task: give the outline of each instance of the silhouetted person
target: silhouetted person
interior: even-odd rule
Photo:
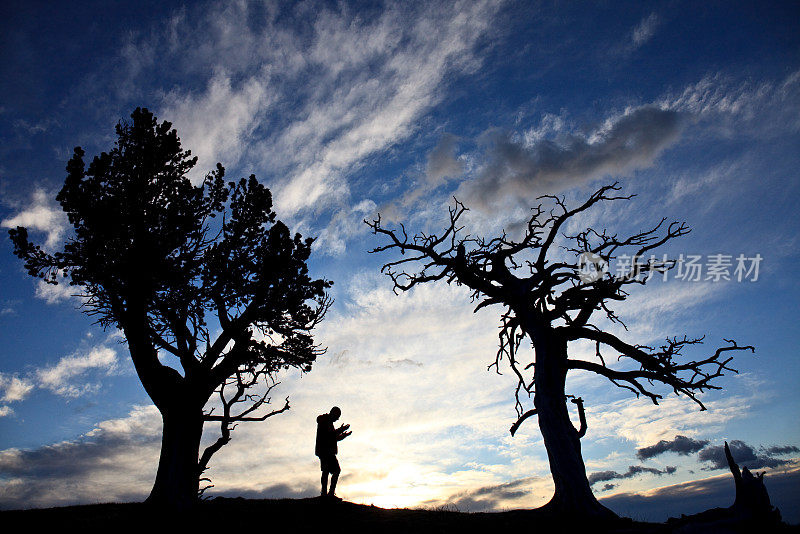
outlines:
[[[335,490],[339,475],[341,470],[336,455],[338,451],[338,442],[344,439],[353,432],[348,431],[349,424],[342,425],[338,428],[334,428],[334,422],[340,418],[341,410],[335,406],[328,413],[317,416],[317,427],[315,453],[320,459],[320,464],[322,473],[321,480],[321,496],[335,498]],[[327,489],[329,473],[331,477],[330,490]]]

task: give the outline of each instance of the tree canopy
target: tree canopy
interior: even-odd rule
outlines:
[[[24,260],[28,273],[52,284],[66,281],[81,288],[84,299],[83,310],[104,327],[115,326],[124,333],[139,379],[165,420],[161,462],[151,499],[162,501],[187,501],[212,454],[230,439],[231,425],[237,421],[260,420],[288,409],[288,397],[283,409],[263,414],[278,370],[292,368],[308,371],[323,349],[313,342],[312,329],[322,320],[331,303],[326,291],[333,282],[311,278],[307,265],[313,240],[291,232],[272,210],[272,193],[253,176],[225,183],[225,169],[219,164],[196,186],[187,176],[198,160],[182,148],[176,131],[168,121],[160,122],[146,109],[138,108],[131,114],[132,122],[121,122],[116,126],[117,141],[112,149],[93,158],[87,169],[84,151],[78,146],[67,166],[67,177],[57,199],[68,217],[73,233],[59,250],[51,252],[31,242],[24,227],[9,230],[15,254]],[[197,458],[202,421],[220,422],[221,436]],[[222,408],[218,414],[203,410],[212,394],[218,394]],[[159,355],[174,355],[180,365],[168,365]],[[252,387],[267,384],[255,394]]]

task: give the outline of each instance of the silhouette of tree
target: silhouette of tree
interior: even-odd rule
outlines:
[[[312,241],[290,231],[273,213],[271,192],[253,177],[226,184],[221,164],[195,187],[186,176],[198,159],[182,149],[176,132],[166,120],[159,125],[149,110],[138,108],[131,115],[132,123],[119,123],[116,128],[118,138],[112,151],[95,157],[86,170],[83,150],[77,146],[67,166],[67,178],[57,198],[75,231],[60,250],[52,254],[31,243],[23,226],[10,230],[15,254],[24,260],[28,273],[54,285],[63,277],[81,288],[85,298],[82,310],[104,327],[117,326],[124,334],[135,369],[148,395],[162,414],[163,430],[161,454],[155,481],[148,502],[185,507],[198,498],[199,480],[213,454],[228,442],[237,421],[261,421],[289,409],[288,397],[282,408],[265,413],[278,369],[296,368],[306,371],[324,350],[315,345],[310,331],[322,320],[331,303],[325,291],[333,282],[310,278],[307,266]],[[204,422],[219,422],[221,435],[199,455]],[[213,395],[219,396],[221,412],[204,409]],[[171,355],[177,359],[173,367],[166,363]]]
[[[610,302],[626,300],[628,286],[645,283],[649,275],[674,267],[675,260],[644,259],[646,254],[689,231],[685,224],[675,222],[665,225],[665,218],[651,229],[623,238],[590,228],[571,236],[563,235],[568,253],[575,254],[575,261],[558,256],[554,245],[563,227],[572,218],[599,203],[632,199],[615,193],[621,189],[616,183],[598,189],[581,205],[569,209],[563,197],[547,195],[538,198],[544,202],[533,208],[520,240],[510,239],[505,233],[489,240],[464,235],[460,221],[467,209],[458,199],[449,211],[449,224],[440,235],[419,233],[410,238],[403,224],[396,230],[384,228],[380,217],[366,224],[389,241],[370,252],[399,251],[404,257],[385,264],[381,270],[392,279],[395,292],[408,290],[421,283],[443,280],[470,287],[477,310],[492,305],[504,306],[497,356],[491,366],[498,372],[504,358],[519,381],[515,392],[518,419],[511,429],[512,436],[525,419],[537,414],[555,486],[554,496],[545,507],[554,511],[599,516],[614,516],[592,494],[581,453],[580,440],[587,428],[582,399],[565,394],[565,379],[570,370],[586,370],[607,378],[615,385],[657,402],[662,396],[653,386],[660,382],[694,401],[704,410],[699,392],[721,388],[713,382],[727,370],[732,372],[730,351],[749,349],[730,341],[710,355],[680,363],[683,348],[701,343],[703,338],[669,338],[659,348],[630,343],[590,322],[597,311],[614,323],[625,326],[610,306]],[[625,274],[581,272],[580,255],[608,263],[627,254],[630,268]],[[596,345],[597,362],[568,358],[568,342],[587,339]],[[609,367],[602,353],[613,350],[620,359],[631,361],[633,365]],[[568,398],[577,405],[581,428],[573,427],[567,407]],[[530,355],[519,349],[523,339],[528,338],[535,349]],[[524,411],[523,402],[532,396],[534,409]]]

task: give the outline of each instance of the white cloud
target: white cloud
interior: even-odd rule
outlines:
[[[685,397],[667,396],[656,405],[647,399],[625,399],[592,407],[591,430],[593,439],[621,437],[641,447],[650,445],[664,439],[671,439],[678,434],[690,437],[706,436],[712,433],[722,431],[728,421],[745,417],[758,397],[755,393],[750,397],[745,397],[730,395],[725,398],[706,402],[707,410],[702,412],[695,403]]]
[[[23,400],[30,392],[33,388],[33,384],[27,380],[14,375],[9,375],[0,373],[0,391],[2,391],[2,397],[0,397],[0,401],[5,402],[11,402]]]
[[[213,72],[206,86],[198,91],[169,91],[160,107],[160,118],[175,122],[185,146],[199,156],[198,172],[206,172],[220,159],[223,164],[259,169],[260,177],[279,176],[273,185],[279,213],[285,218],[312,206],[316,209],[345,199],[349,193],[347,173],[361,164],[368,156],[387,149],[415,132],[420,117],[444,97],[443,87],[451,76],[474,70],[480,62],[474,46],[489,30],[501,1],[459,2],[435,4],[391,4],[371,16],[357,14],[343,6],[332,9],[311,10],[301,4],[283,14],[298,21],[297,27],[276,20],[276,13],[267,13],[260,27],[249,24],[247,3],[229,3],[196,20],[183,14],[176,17],[163,33],[127,43],[124,54],[134,72],[148,67],[149,50],[160,49],[177,69]],[[140,56],[134,52],[138,46],[144,51]]]
[[[676,178],[667,197],[667,202],[671,204],[681,201],[687,197],[702,195],[705,205],[710,207],[713,203],[714,197],[726,194],[731,189],[727,187],[719,187],[724,184],[729,185],[740,177],[742,170],[741,160],[717,165],[701,173],[686,174]]]
[[[59,285],[49,284],[41,280],[37,281],[35,296],[44,300],[49,304],[56,304],[62,302],[67,301],[73,297],[80,297],[82,294],[79,286],[72,286],[64,279],[60,279]]]
[[[568,132],[568,128],[575,125],[569,125],[564,115],[557,115],[550,113],[544,113],[537,126],[533,126],[523,132],[522,137],[526,146],[531,146],[538,142],[550,137],[561,137]]]
[[[339,255],[344,253],[346,249],[346,242],[356,236],[368,233],[368,227],[363,223],[364,219],[374,216],[377,208],[376,204],[370,199],[365,199],[349,209],[341,209],[335,212],[326,228],[322,230],[314,243],[314,250],[331,255]]]
[[[86,436],[94,438],[102,437],[107,438],[122,438],[129,437],[133,439],[148,437],[160,436],[161,416],[156,407],[151,405],[142,406],[136,405],[131,408],[128,416],[121,418],[106,420],[99,423],[90,431],[86,433]]]
[[[218,160],[224,164],[235,164],[239,160],[252,132],[258,125],[262,114],[270,103],[270,97],[265,86],[254,76],[234,86],[231,75],[220,69],[213,75],[204,91],[198,94],[184,94],[174,90],[166,95],[163,105],[165,109],[163,116],[175,124],[182,139],[183,146],[191,150],[192,154],[197,156],[199,163],[195,170],[195,182],[201,181],[205,173],[212,169]]]
[[[632,30],[621,38],[621,40],[609,48],[602,51],[604,56],[609,56],[615,59],[624,58],[628,57],[651,40],[663,22],[662,17],[654,11],[640,20]]]
[[[311,164],[302,164],[289,183],[279,189],[278,197],[281,209],[291,213],[311,204],[328,195],[339,196],[346,193],[347,185],[343,173],[366,157],[405,138],[414,131],[417,119],[441,98],[440,87],[450,72],[473,68],[475,60],[472,54],[472,48],[477,39],[487,30],[496,7],[490,3],[477,2],[448,7],[431,7],[411,16],[396,9],[386,11],[376,25],[395,29],[384,33],[386,42],[375,47],[376,55],[370,57],[348,52],[358,48],[359,32],[336,33],[347,41],[340,50],[352,69],[383,58],[375,74],[367,78],[357,77],[348,79],[341,77],[336,66],[331,73],[332,91],[316,95],[305,106],[306,120],[294,124],[276,143],[278,150],[298,153]],[[322,32],[317,38],[321,47],[333,50],[325,40],[331,36]],[[347,23],[336,19],[332,24],[344,29]],[[395,34],[404,27],[403,39]]]
[[[18,226],[22,226],[34,231],[45,233],[46,237],[45,248],[52,249],[60,244],[61,239],[67,228],[67,218],[63,211],[54,202],[50,195],[43,189],[36,189],[33,193],[30,203],[24,207],[21,211],[12,217],[2,221],[0,225],[5,228],[14,228]]]
[[[99,388],[99,384],[84,382],[83,375],[90,371],[97,370],[103,371],[107,374],[113,373],[117,366],[117,355],[113,349],[101,346],[93,348],[86,354],[78,354],[62,357],[55,365],[37,370],[36,377],[39,387],[49,390],[58,395],[66,397],[77,397],[95,391]],[[82,384],[75,383],[75,379],[80,377]]]
[[[643,19],[634,29],[631,38],[633,48],[638,48],[651,39],[655,33],[656,29],[660,25],[661,21],[660,17],[656,13],[652,13]]]
[[[671,108],[688,111],[699,115],[717,112],[736,114],[747,111],[752,105],[755,99],[766,94],[772,90],[773,84],[766,81],[754,86],[751,82],[744,82],[737,85],[732,79],[720,73],[705,77],[696,83],[688,86],[680,95],[673,97],[669,103]]]
[[[51,251],[60,247],[63,237],[69,226],[67,216],[44,189],[39,188],[34,191],[29,205],[25,206],[13,217],[3,220],[0,225],[5,228],[26,227],[29,231],[45,233],[46,237],[44,248]],[[59,285],[48,284],[41,280],[37,281],[35,295],[50,304],[54,304],[66,301],[72,297],[81,295],[80,287],[70,286],[67,280],[59,275]]]
[[[15,374],[11,375],[0,372],[0,402],[6,403],[23,401],[35,387],[31,381],[25,378],[21,378]],[[0,417],[6,417],[14,414],[14,410],[9,405],[2,405],[0,408]]]
[[[616,303],[613,307],[621,316],[629,328],[627,335],[639,342],[649,342],[655,339],[662,339],[669,334],[669,329],[676,327],[676,320],[683,325],[687,310],[723,296],[725,284],[706,282],[689,282],[675,281],[671,283],[662,281],[659,274],[645,286],[633,288],[624,302]],[[617,330],[613,325],[602,323],[601,327]],[[674,269],[666,273],[674,275]]]

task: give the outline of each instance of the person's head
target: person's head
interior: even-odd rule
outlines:
[[[330,410],[330,414],[333,421],[334,421],[338,420],[341,414],[341,411],[339,407],[335,406]]]

